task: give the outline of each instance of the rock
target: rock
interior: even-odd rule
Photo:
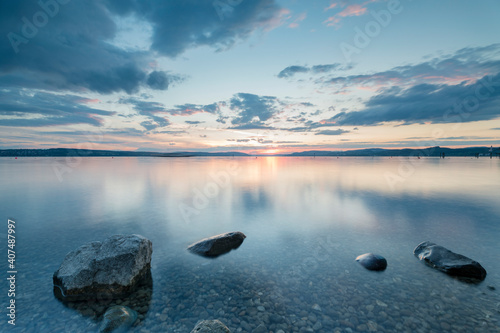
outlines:
[[[313,310],[321,312],[322,311],[321,307],[317,304],[314,304],[312,307]]]
[[[267,333],[268,331],[264,324],[259,324],[256,328],[252,330],[252,333]]]
[[[356,260],[357,261],[368,270],[381,271],[385,270],[387,266],[387,262],[385,258],[379,255],[371,253],[367,253],[357,257]]]
[[[230,232],[203,239],[189,246],[188,249],[190,251],[201,256],[207,257],[214,258],[227,253],[234,249],[238,248],[246,237],[243,233],[239,232]]]
[[[432,242],[427,241],[419,244],[414,251],[414,255],[432,267],[453,276],[468,278],[481,281],[485,279],[487,273],[485,269],[477,262],[465,256],[453,252]]]
[[[115,333],[120,332],[124,332],[128,331],[128,328],[133,325],[136,320],[138,316],[137,312],[125,306],[113,306],[106,311],[103,317],[103,320],[100,328],[100,332],[113,332]]]
[[[223,323],[218,320],[204,320],[199,322],[198,322],[194,329],[190,332],[193,333],[229,333],[231,332]]]
[[[53,275],[54,293],[56,297],[65,301],[75,301],[97,299],[108,299],[119,298],[127,295],[134,291],[141,279],[150,274],[150,265],[152,253],[152,242],[141,235],[113,235],[102,242],[94,242],[86,244],[67,254],[59,268]]]

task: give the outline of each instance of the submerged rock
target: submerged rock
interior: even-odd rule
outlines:
[[[152,242],[141,235],[113,235],[102,242],[94,242],[86,244],[67,254],[59,268],[53,275],[54,292],[55,296],[65,301],[73,301],[120,297],[131,293],[137,285],[150,271],[150,265],[152,253]]]
[[[116,333],[121,332],[126,332],[130,326],[134,324],[138,317],[138,313],[128,307],[124,306],[113,306],[106,311],[103,317],[103,320],[100,328],[100,332],[112,332]]]
[[[223,323],[218,320],[204,320],[199,322],[198,322],[194,329],[190,332],[193,333],[231,333],[231,332]]]
[[[201,256],[207,257],[214,258],[227,253],[234,249],[237,249],[243,242],[246,237],[243,233],[239,232],[231,232],[218,235],[203,239],[189,246],[188,249],[191,252]]]
[[[414,251],[414,255],[432,267],[444,272],[450,275],[460,277],[469,278],[481,281],[485,279],[487,273],[485,269],[477,262],[465,256],[453,252],[432,242],[427,241],[419,244]]]
[[[387,266],[387,262],[385,258],[379,255],[371,253],[367,253],[357,257],[356,260],[357,261],[364,267],[369,270],[380,271],[381,271],[385,270]]]

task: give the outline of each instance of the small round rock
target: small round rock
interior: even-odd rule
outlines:
[[[369,270],[377,271],[381,271],[385,270],[387,266],[387,262],[385,258],[377,254],[369,253],[359,255],[356,259],[362,266]]]

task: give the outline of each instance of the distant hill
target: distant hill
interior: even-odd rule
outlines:
[[[481,156],[485,155],[490,156],[490,147],[477,147],[455,148],[449,148],[436,146],[422,149],[412,149],[408,148],[402,149],[389,149],[375,148],[354,150],[342,151],[308,151],[293,153],[286,156],[423,156],[440,156],[444,153],[447,156],[474,156],[477,154]],[[493,148],[493,156],[500,154],[500,148]]]
[[[14,149],[0,150],[0,156],[7,156],[40,157],[55,157],[78,156],[88,157],[109,156],[117,157],[121,156],[124,157],[128,156],[143,157],[149,156],[150,157],[180,157],[203,156],[250,156],[244,153],[236,152],[207,153],[205,152],[179,152],[169,153],[134,151],[124,151],[102,150],[75,149],[65,148],[52,148],[50,149]]]
[[[87,157],[110,156],[160,157],[181,157],[204,156],[253,156],[249,154],[238,152],[176,152],[170,153],[135,151],[94,150],[82,149],[57,148],[52,148],[48,149],[12,149],[0,150],[0,157],[55,157],[78,156]],[[402,149],[391,149],[375,148],[341,151],[306,151],[287,154],[281,154],[277,156],[423,156],[441,156],[443,153],[447,156],[490,156],[490,147],[484,147],[450,148],[436,146],[422,149],[412,149],[408,148]],[[500,155],[500,148],[493,148],[493,156]],[[265,156],[271,156],[266,154]]]

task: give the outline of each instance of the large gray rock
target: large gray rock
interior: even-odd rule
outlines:
[[[385,270],[387,266],[387,262],[385,258],[377,254],[370,253],[366,253],[357,257],[356,260],[357,261],[364,267],[369,270],[377,271],[381,271]]]
[[[223,323],[218,320],[204,320],[199,322],[198,322],[194,329],[190,332],[193,333],[231,333],[231,332]]]
[[[99,332],[104,333],[112,332],[115,333],[122,333],[127,332],[130,327],[134,324],[138,317],[138,313],[126,306],[113,306],[105,312],[100,328]]]
[[[243,233],[239,232],[231,232],[218,235],[203,239],[189,246],[188,249],[190,251],[201,256],[213,258],[217,257],[239,247],[243,242],[246,237]]]
[[[53,276],[54,292],[57,298],[67,301],[73,301],[106,298],[115,298],[124,296],[133,291],[140,280],[149,273],[152,253],[152,242],[141,235],[113,235],[102,242],[93,242],[85,245],[67,254],[63,262]]]
[[[450,275],[482,281],[486,276],[486,270],[477,262],[465,256],[453,252],[432,242],[427,241],[421,243],[415,248],[414,255],[432,267],[433,267]]]

